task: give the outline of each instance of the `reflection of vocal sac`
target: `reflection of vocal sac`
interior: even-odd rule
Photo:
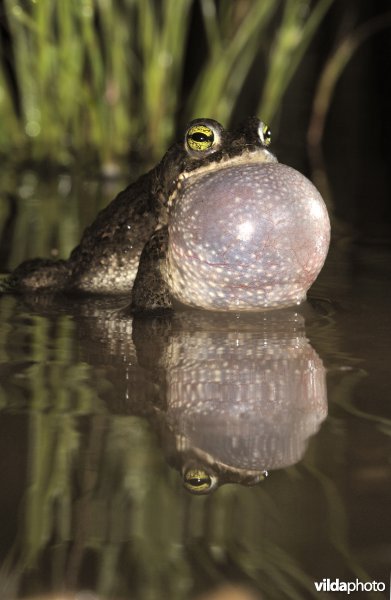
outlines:
[[[186,487],[194,492],[205,493],[220,484],[230,482],[252,484],[259,481],[264,471],[281,468],[294,464],[302,458],[308,438],[316,432],[327,413],[325,370],[321,360],[305,336],[304,322],[301,316],[291,311],[270,312],[255,316],[218,314],[207,314],[194,311],[173,318],[164,353],[166,380],[166,421],[175,439],[175,452],[171,459],[182,471]]]

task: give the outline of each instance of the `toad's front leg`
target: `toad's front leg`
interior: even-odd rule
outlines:
[[[166,270],[167,266],[166,259],[168,244],[168,226],[156,230],[144,247],[140,259],[138,271],[135,279],[131,295],[131,310],[136,312],[166,308],[172,308],[172,299],[167,281]]]

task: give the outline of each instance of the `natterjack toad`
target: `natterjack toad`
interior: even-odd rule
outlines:
[[[269,149],[270,133],[267,127],[254,116],[245,120],[237,130],[227,131],[215,120],[198,119],[190,123],[182,140],[171,147],[156,167],[122,191],[85,231],[80,243],[66,261],[33,260],[21,264],[8,279],[8,289],[23,292],[97,293],[102,294],[129,293],[133,310],[145,310],[172,306],[174,301],[201,308],[217,310],[258,310],[300,304],[321,269],[329,247],[330,225],[326,207],[319,193],[309,180],[292,168],[279,163]]]

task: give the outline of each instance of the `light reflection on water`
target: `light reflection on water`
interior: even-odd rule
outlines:
[[[257,483],[262,473],[295,464],[302,458],[309,437],[315,434],[327,413],[327,405],[324,367],[319,357],[306,338],[303,317],[292,310],[270,312],[260,315],[236,315],[188,310],[165,318],[136,318],[133,323],[133,338],[137,351],[138,363],[159,386],[159,393],[154,402],[160,411],[160,418],[165,425],[164,447],[169,449],[170,460],[184,476],[189,470],[203,474],[204,486],[201,481],[185,486],[193,492],[207,492],[223,483],[235,482],[250,485]]]
[[[299,310],[255,315],[214,315],[193,311],[133,320],[127,316],[123,298],[115,307],[111,301],[1,298],[0,475],[5,484],[1,495],[0,598],[9,599],[71,589],[91,590],[101,598],[214,598],[227,580],[237,585],[232,597],[319,598],[312,581],[326,578],[387,580],[390,557],[390,436],[388,347],[390,337],[388,260],[386,250],[379,254],[353,246],[336,258],[332,255],[312,293],[312,301]],[[206,497],[190,495],[182,486],[182,474],[189,462],[220,482],[254,483],[253,476],[269,469],[270,476],[255,486],[225,484]],[[327,369],[329,417],[324,380]]]

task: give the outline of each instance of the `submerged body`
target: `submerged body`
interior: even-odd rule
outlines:
[[[132,305],[135,310],[171,307],[174,300],[196,307],[215,310],[252,310],[274,308],[298,304],[305,299],[306,292],[320,271],[328,251],[330,226],[326,208],[321,197],[310,181],[293,169],[279,163],[269,149],[269,131],[257,118],[250,118],[236,131],[225,131],[218,122],[206,119],[193,121],[186,131],[184,141],[171,147],[158,166],[125,189],[97,218],[85,232],[80,243],[67,261],[46,261],[39,259],[23,263],[10,277],[8,286],[16,291],[55,291],[97,293],[131,293]]]

